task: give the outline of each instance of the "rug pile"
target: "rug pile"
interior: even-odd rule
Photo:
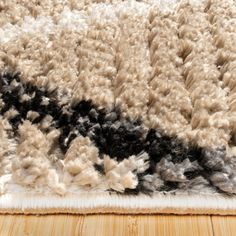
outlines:
[[[192,1],[159,0],[130,1],[112,0],[65,0],[37,0],[31,1],[5,0],[0,3],[0,213],[10,213],[115,213],[236,214],[236,32],[236,4],[234,0]]]

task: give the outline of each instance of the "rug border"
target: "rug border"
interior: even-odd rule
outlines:
[[[104,194],[88,193],[86,194],[75,195],[63,197],[53,196],[40,196],[12,194],[6,194],[0,197],[0,213],[5,214],[53,214],[60,213],[83,214],[96,214],[100,213],[127,214],[173,214],[184,215],[188,214],[217,215],[236,215],[236,197],[204,195],[190,195],[180,194],[182,195],[157,194],[153,197],[145,196],[125,196]]]

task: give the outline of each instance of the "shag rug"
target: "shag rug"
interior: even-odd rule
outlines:
[[[33,0],[2,0],[0,4],[0,213],[7,213],[125,213],[236,214],[236,2],[232,0],[195,1],[153,0],[140,1],[102,0]]]

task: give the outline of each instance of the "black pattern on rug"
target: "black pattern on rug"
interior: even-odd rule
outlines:
[[[3,72],[0,77],[0,97],[3,101],[0,113],[3,117],[7,117],[12,127],[14,134],[17,135],[17,131],[20,124],[25,120],[29,120],[34,124],[39,124],[48,115],[52,117],[51,128],[55,128],[60,130],[60,135],[58,141],[61,150],[66,153],[71,143],[79,134],[85,137],[89,137],[95,146],[99,149],[100,155],[106,154],[120,162],[132,155],[138,155],[145,152],[149,155],[149,168],[142,173],[137,174],[139,182],[135,189],[124,189],[126,194],[150,193],[156,191],[170,191],[180,188],[184,189],[190,187],[191,183],[197,179],[201,182],[203,178],[205,182],[219,192],[230,193],[231,181],[234,175],[229,175],[229,178],[223,178],[224,173],[228,173],[232,163],[227,159],[225,147],[220,147],[214,150],[208,150],[201,147],[183,143],[179,138],[166,135],[164,131],[151,129],[147,131],[142,125],[142,121],[122,117],[119,107],[115,107],[111,110],[99,109],[95,106],[91,100],[87,101],[83,100],[75,104],[60,105],[55,96],[56,91],[50,92],[43,88],[37,87],[29,82],[22,82],[20,73],[10,72]],[[96,164],[94,167],[100,174],[104,174],[104,166]],[[154,182],[156,175],[160,176],[164,183],[155,185]],[[28,112],[35,112],[35,116],[30,116]],[[9,115],[9,111],[13,111],[13,115]],[[50,131],[47,129],[42,132]]]

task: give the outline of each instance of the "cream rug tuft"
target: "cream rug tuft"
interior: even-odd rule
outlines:
[[[37,214],[56,213],[164,213],[187,214],[236,214],[236,31],[236,4],[234,0],[224,0],[202,1],[148,0],[144,1],[98,0],[49,0],[33,1],[3,0],[0,4],[0,213],[33,213]]]

